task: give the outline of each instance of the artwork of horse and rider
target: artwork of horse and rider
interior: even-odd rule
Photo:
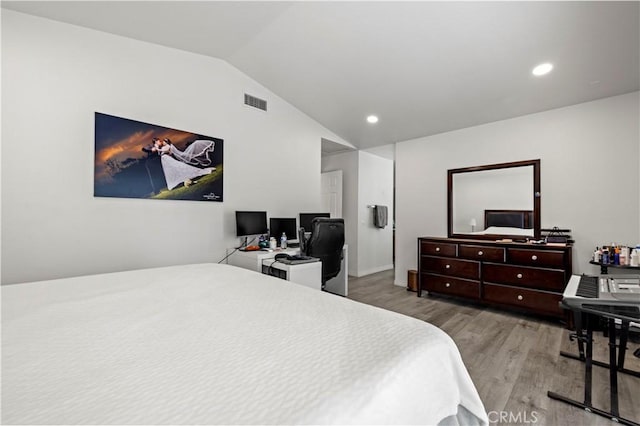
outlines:
[[[141,198],[223,202],[223,140],[221,139],[95,112],[95,140],[94,195],[100,197]]]

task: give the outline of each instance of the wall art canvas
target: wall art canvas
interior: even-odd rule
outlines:
[[[98,197],[110,197],[210,201],[223,202],[223,143],[222,139],[169,128],[95,112],[95,146],[94,195]]]

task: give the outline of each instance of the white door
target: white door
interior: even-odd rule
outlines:
[[[337,171],[326,172],[321,174],[321,200],[322,210],[330,213],[332,218],[342,218],[342,191],[343,187],[342,180],[343,175],[342,170],[335,170]]]

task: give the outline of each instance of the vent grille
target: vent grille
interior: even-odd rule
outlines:
[[[247,94],[244,94],[244,103],[249,106],[260,109],[264,111],[267,111],[267,101],[258,98]]]

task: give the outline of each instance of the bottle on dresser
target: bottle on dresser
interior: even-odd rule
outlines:
[[[637,247],[631,250],[630,259],[630,266],[635,267],[636,267],[640,266],[640,257],[639,248]]]
[[[636,246],[635,248],[624,245],[619,245],[612,242],[610,246],[602,246],[601,249],[597,247],[593,254],[593,260],[602,264],[607,265],[632,266],[636,267],[640,266],[635,262],[640,263],[640,245]]]
[[[620,248],[620,265],[624,266],[629,265],[629,247],[624,246]]]

